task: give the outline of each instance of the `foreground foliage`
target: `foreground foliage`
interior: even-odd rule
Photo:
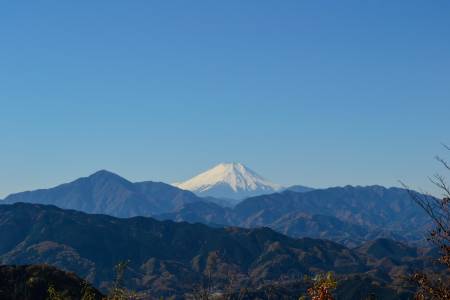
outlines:
[[[334,300],[334,297],[332,296],[332,292],[337,286],[337,282],[332,271],[324,275],[319,274],[312,278],[312,285],[307,291],[308,297],[312,300]],[[299,300],[306,300],[306,296],[302,296]]]
[[[450,187],[447,183],[444,176],[438,174],[431,178],[432,183],[440,189],[443,194],[441,200],[433,197],[421,196],[411,193],[413,199],[431,218],[433,225],[427,240],[440,250],[440,255],[438,262],[446,269],[447,273],[443,272],[439,273],[419,272],[413,275],[411,279],[418,284],[419,290],[416,296],[416,300],[450,300],[450,209]],[[447,161],[440,157],[436,157],[437,159],[447,171],[450,171],[450,165]],[[450,151],[450,147],[445,146],[446,149]]]

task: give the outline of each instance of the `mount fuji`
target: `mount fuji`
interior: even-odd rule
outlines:
[[[181,189],[191,191],[202,197],[211,197],[230,200],[232,202],[236,203],[246,198],[281,191],[285,188],[278,184],[273,183],[262,177],[247,167],[240,163],[222,163],[182,183],[174,183],[173,185]]]

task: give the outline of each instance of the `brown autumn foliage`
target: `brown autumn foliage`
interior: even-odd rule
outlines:
[[[332,290],[336,289],[337,285],[337,282],[332,271],[324,275],[320,274],[315,276],[312,280],[312,287],[308,288],[307,293],[308,297],[312,300],[335,300],[332,294]],[[305,300],[308,299],[304,296],[298,300]]]
[[[429,215],[433,222],[433,226],[428,235],[428,240],[440,250],[439,264],[443,265],[450,273],[450,187],[447,183],[444,176],[438,174],[429,179],[442,191],[442,197],[439,199],[434,197],[420,196],[411,192],[412,199]],[[418,285],[419,289],[415,298],[418,300],[450,300],[450,278],[442,273],[436,274],[422,273],[418,272],[413,275],[411,279]],[[436,157],[446,170],[450,172],[450,165],[447,161],[440,157]],[[445,148],[450,151],[450,147],[444,145]]]

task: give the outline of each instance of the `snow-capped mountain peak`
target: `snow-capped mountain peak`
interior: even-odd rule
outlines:
[[[276,192],[282,189],[282,186],[271,182],[262,177],[255,172],[240,163],[222,163],[184,182],[173,184],[182,189],[189,190],[201,196],[207,196],[240,200],[247,197]]]

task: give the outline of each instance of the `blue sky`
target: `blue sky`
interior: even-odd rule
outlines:
[[[283,184],[301,184],[319,187],[353,184],[397,185],[399,179],[426,190],[432,190],[426,177],[442,170],[432,159],[435,154],[446,155],[439,143],[450,143],[449,121],[450,106],[450,2],[446,0],[424,1],[117,1],[56,1],[5,1],[0,6],[0,197],[13,192],[55,185],[103,169],[108,169],[132,180],[181,181],[222,161],[240,161],[271,180]]]

